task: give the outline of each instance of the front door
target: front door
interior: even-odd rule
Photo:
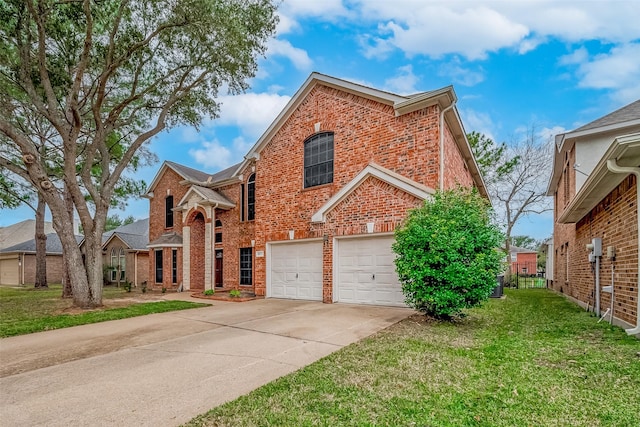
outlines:
[[[215,281],[216,287],[223,287],[223,250],[215,250]]]

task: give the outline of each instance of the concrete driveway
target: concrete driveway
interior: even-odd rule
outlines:
[[[7,426],[78,426],[121,425],[176,426],[197,415],[311,363],[345,346],[382,329],[412,314],[410,309],[267,299],[240,303],[214,301],[210,307],[140,317],[39,333],[0,340],[0,424]]]

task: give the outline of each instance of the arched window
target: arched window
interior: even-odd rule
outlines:
[[[125,280],[126,263],[126,259],[125,252],[123,248],[120,248],[119,253],[119,261],[120,275],[120,279],[121,281]]]
[[[308,188],[333,182],[334,150],[334,134],[331,132],[316,134],[309,138],[304,143],[304,188]]]
[[[114,247],[111,249],[110,258],[111,256],[110,263],[110,268],[111,266],[109,281],[113,282],[117,281],[117,275],[119,256],[118,250]]]
[[[247,184],[247,220],[251,221],[255,219],[255,173],[248,178]]]

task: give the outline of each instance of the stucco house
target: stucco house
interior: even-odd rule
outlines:
[[[625,327],[629,334],[640,334],[640,288],[638,280],[639,263],[638,204],[638,179],[640,173],[640,99],[622,108],[572,131],[556,136],[553,170],[546,194],[554,197],[553,276],[552,287],[576,301],[601,313],[610,308],[613,293],[613,321]]]
[[[397,95],[313,72],[240,163],[212,174],[167,161],[160,168],[146,194],[150,201],[149,238],[150,258],[149,277],[154,286],[188,290],[240,288],[268,297],[385,305],[404,305],[404,300],[395,270],[391,248],[394,230],[404,219],[408,210],[420,205],[438,188],[448,189],[459,185],[476,188],[486,197],[486,191],[456,107],[457,98],[452,86],[408,96]]]

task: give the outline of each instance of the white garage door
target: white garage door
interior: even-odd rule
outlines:
[[[0,260],[0,284],[9,285],[19,285],[19,267],[17,258],[12,259],[6,259]]]
[[[322,241],[275,244],[270,245],[271,259],[270,290],[268,296],[278,298],[313,300],[322,300]]]
[[[391,248],[394,236],[386,236],[337,240],[336,248],[337,282],[334,287],[337,291],[337,301],[349,303],[396,306],[405,306],[404,298],[395,269],[394,260],[394,255]]]

